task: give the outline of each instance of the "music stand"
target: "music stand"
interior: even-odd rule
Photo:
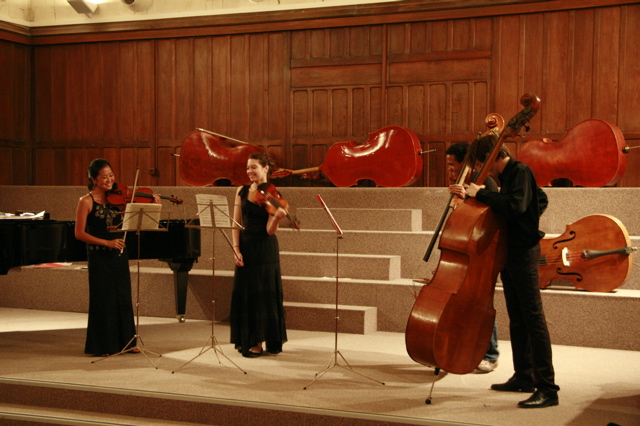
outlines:
[[[354,370],[338,349],[338,335],[339,313],[338,303],[339,299],[339,242],[343,237],[343,232],[337,223],[328,207],[320,195],[317,195],[316,197],[327,214],[330,221],[336,232],[336,271],[335,294],[335,324],[334,347],[333,357],[326,368],[320,372],[316,373],[316,378],[303,388],[305,390],[326,373],[334,367],[341,367],[370,380],[385,385],[385,383],[372,378]],[[346,366],[338,364],[338,356],[343,360]]]
[[[172,374],[182,368],[210,350],[214,351],[219,364],[222,364],[219,355],[221,355],[237,368],[245,374],[248,374],[224,354],[219,344],[215,335],[215,240],[216,230],[220,230],[233,251],[233,244],[223,230],[226,229],[232,229],[238,227],[243,229],[242,225],[236,222],[229,214],[228,202],[226,197],[221,195],[205,194],[196,194],[196,201],[198,206],[202,207],[197,214],[199,218],[199,225],[193,225],[189,223],[184,227],[197,228],[206,228],[213,229],[212,236],[212,280],[211,284],[212,288],[212,306],[211,335],[198,354],[172,372]],[[230,220],[234,222],[235,226],[230,226]]]
[[[125,231],[125,236],[127,231],[136,231],[137,237],[137,284],[136,307],[136,315],[135,334],[120,352],[108,356],[91,362],[92,364],[110,357],[120,355],[127,352],[131,352],[136,350],[144,355],[147,359],[156,369],[158,368],[147,355],[147,352],[156,356],[161,357],[161,355],[151,351],[147,351],[144,347],[144,342],[139,334],[140,308],[140,263],[141,251],[140,232],[145,231],[166,231],[169,229],[160,227],[160,221],[162,206],[161,204],[143,203],[127,203],[123,220],[121,224],[121,228],[113,232]],[[136,341],[136,346],[129,347],[134,340]]]

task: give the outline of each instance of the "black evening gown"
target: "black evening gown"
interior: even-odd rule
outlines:
[[[265,208],[247,200],[249,185],[242,188],[239,195],[242,201],[243,229],[240,233],[240,248],[244,262],[244,267],[236,267],[232,295],[230,320],[231,342],[246,355],[251,348],[265,341],[267,351],[271,353],[281,353],[283,343],[287,341],[278,241],[275,235],[267,235],[266,226],[269,216]]]
[[[89,309],[85,353],[95,355],[112,354],[117,353],[124,349],[136,346],[134,337],[136,333],[133,312],[129,263],[128,255],[126,250],[121,254],[119,250],[97,245],[87,244],[89,287]],[[87,232],[96,237],[106,239],[122,238],[122,233],[109,232],[107,227],[119,222],[119,212],[109,205],[102,205],[94,201],[92,210],[87,219]]]

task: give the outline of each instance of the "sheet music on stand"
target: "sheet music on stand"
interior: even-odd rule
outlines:
[[[146,231],[151,230],[159,230],[162,210],[162,204],[146,203],[128,203],[126,206],[124,216],[122,223],[122,228],[118,231],[138,231],[142,230]]]
[[[206,194],[196,194],[196,201],[198,208],[198,214],[201,227],[230,228],[231,224],[229,212],[228,200],[224,195]],[[215,227],[212,219],[211,206],[213,206],[213,218],[215,221]]]

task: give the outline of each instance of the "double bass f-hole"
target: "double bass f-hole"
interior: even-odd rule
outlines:
[[[570,238],[568,238],[554,242],[553,244],[553,248],[556,249],[558,249],[562,243],[564,243],[574,240],[576,235],[574,231],[570,231],[569,234]]]

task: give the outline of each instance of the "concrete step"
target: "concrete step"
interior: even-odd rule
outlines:
[[[299,302],[285,302],[286,318],[288,328],[297,330],[318,331],[332,332],[336,331],[336,304],[330,304],[306,303]],[[377,331],[377,308],[371,307],[339,304],[337,315],[338,320],[337,327],[338,333],[365,334],[369,334]]]
[[[428,263],[423,261],[423,257],[434,232],[394,232],[372,231],[346,231],[342,239],[337,239],[334,230],[307,230],[297,231],[282,229],[278,234],[280,250],[284,252],[330,253],[334,255],[336,250],[336,244],[340,254],[364,254],[384,256],[391,255],[401,256],[400,278],[413,279],[429,276],[437,267],[440,256],[440,252],[436,245]],[[217,240],[215,265],[217,270],[230,270],[234,268],[232,254],[227,244],[219,237]],[[212,269],[211,238],[207,232],[203,237],[203,253],[198,263],[194,265],[194,269]],[[625,289],[640,289],[640,269],[634,265],[626,282],[618,288]],[[311,276],[312,274],[294,272],[283,265],[283,275],[290,275]],[[143,261],[144,265],[159,267],[167,267],[161,261]],[[631,246],[640,248],[640,236],[630,236]],[[316,276],[335,276],[335,265],[331,272]],[[553,238],[558,234],[548,234]],[[630,256],[638,256],[637,252]]]
[[[331,214],[336,222],[343,231],[356,230],[383,231],[418,232],[422,231],[422,210],[418,209],[367,209],[345,208],[331,209]],[[305,229],[321,229],[334,230],[333,226],[324,209],[320,208],[298,208],[296,211],[296,216],[299,221],[301,226]]]
[[[554,344],[628,350],[640,350],[640,336],[637,332],[637,325],[640,321],[640,290],[617,289],[609,294],[551,288],[542,291],[544,309]],[[309,310],[308,305],[320,305],[329,319],[332,315],[329,306],[335,307],[336,295],[340,306],[359,306],[367,313],[341,317],[340,328],[346,330],[367,330],[364,319],[369,313],[367,308],[375,308],[377,331],[403,332],[421,286],[409,280],[372,280],[320,277],[285,276],[282,281],[286,303],[301,303]],[[70,312],[86,312],[88,301],[87,270],[67,267],[44,270],[26,267],[0,277],[0,287],[3,293],[2,307]],[[216,321],[228,321],[233,280],[233,271],[216,271],[215,277],[208,270],[197,270],[191,272],[188,287],[186,319],[210,320],[214,309]],[[139,284],[140,290],[140,315],[170,318],[175,316],[175,293],[172,272],[167,268],[141,268]],[[500,340],[508,340],[508,321],[501,284],[496,289],[494,304],[497,314]],[[302,315],[288,327],[312,327],[313,317],[306,318]],[[133,292],[134,302],[137,296],[138,276],[132,267]],[[352,320],[359,323],[349,324]]]
[[[282,273],[287,275],[294,276],[335,277],[338,270],[338,277],[357,279],[392,280],[401,278],[401,256],[397,255],[351,254],[340,253],[336,258],[336,253],[291,252],[287,251],[281,251],[280,256]]]

